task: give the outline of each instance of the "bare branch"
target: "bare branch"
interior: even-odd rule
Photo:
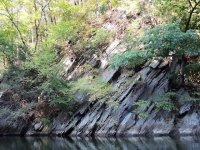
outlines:
[[[45,8],[50,4],[51,0],[49,0],[43,7],[43,4],[38,3],[41,7],[41,11],[42,11],[40,15],[40,18],[36,20],[35,19],[35,24],[36,36],[35,49],[36,51],[39,40],[38,37],[39,39],[39,29],[42,19],[43,14],[45,14]],[[34,0],[35,13],[37,10],[36,1]]]
[[[191,8],[193,8],[192,4],[190,0],[188,0],[188,2]]]

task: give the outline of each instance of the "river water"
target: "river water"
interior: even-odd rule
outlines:
[[[182,137],[175,139],[168,137],[140,138],[142,137],[126,138],[85,138],[70,138],[50,137],[0,137],[0,150],[200,150],[200,136],[199,138],[195,137]]]

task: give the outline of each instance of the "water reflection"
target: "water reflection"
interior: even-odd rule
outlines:
[[[70,138],[48,137],[0,137],[0,150],[200,150],[200,138],[194,137],[182,137],[178,139],[173,139],[169,137],[164,137],[144,138],[142,137],[126,138],[74,138],[68,139]]]

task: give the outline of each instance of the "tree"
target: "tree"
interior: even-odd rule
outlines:
[[[143,44],[144,46],[144,50],[134,50],[126,52],[122,54],[119,54],[113,57],[111,64],[113,67],[117,67],[122,65],[126,65],[130,62],[136,62],[133,64],[140,64],[140,62],[144,62],[144,59],[148,60],[152,58],[162,58],[172,56],[172,58],[178,58],[180,59],[182,63],[181,67],[180,74],[182,78],[182,82],[184,85],[184,68],[186,65],[186,57],[188,58],[194,56],[198,56],[200,53],[200,40],[198,34],[192,31],[183,32],[177,23],[172,23],[170,24],[165,24],[157,26],[154,28],[147,31],[139,44]]]

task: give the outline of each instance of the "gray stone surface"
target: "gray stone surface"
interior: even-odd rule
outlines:
[[[200,118],[198,113],[194,112],[191,114],[186,115],[182,120],[181,120],[177,126],[178,126],[178,130],[181,135],[189,135],[193,134],[193,135],[198,131],[194,129],[198,129],[200,124]]]
[[[102,74],[102,80],[105,82],[109,82],[119,70],[119,68],[115,69],[108,67]]]
[[[34,126],[34,130],[37,131],[41,131],[43,127],[42,123],[40,121],[38,124],[37,122]]]
[[[158,68],[158,66],[160,63],[160,61],[159,60],[153,60],[151,64],[149,66],[153,68],[154,70],[157,66]]]

